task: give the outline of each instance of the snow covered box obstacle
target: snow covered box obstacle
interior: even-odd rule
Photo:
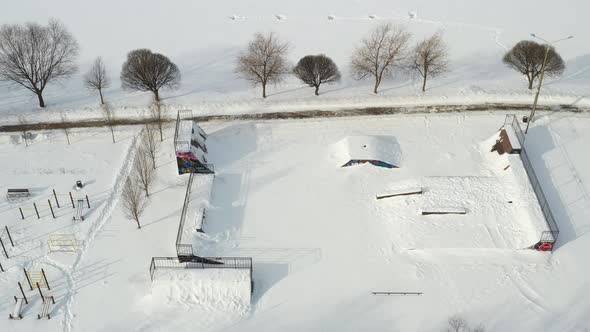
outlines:
[[[343,167],[351,166],[360,164],[369,163],[375,166],[387,168],[398,168],[401,160],[401,152],[400,147],[395,137],[391,136],[350,136],[341,140],[333,145],[334,154],[339,164]]]
[[[191,120],[192,114],[191,110],[180,110],[177,114],[177,118],[174,139],[174,143],[178,168],[179,174],[190,173],[214,173],[213,165],[208,163],[206,156],[207,154],[207,149],[206,145],[207,135],[203,129],[195,122]]]

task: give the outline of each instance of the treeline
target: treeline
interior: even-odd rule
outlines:
[[[28,90],[37,96],[40,107],[45,107],[43,92],[49,84],[69,77],[77,71],[78,43],[65,26],[56,20],[50,20],[46,26],[35,23],[17,24],[6,24],[0,27],[0,80]],[[349,69],[352,77],[357,80],[372,80],[374,93],[378,93],[383,79],[392,75],[396,67],[417,76],[422,82],[421,90],[425,93],[428,80],[449,71],[449,50],[442,33],[436,33],[414,44],[410,44],[411,34],[402,27],[387,23],[373,28],[356,46],[350,57]],[[293,75],[305,84],[313,88],[315,95],[319,95],[320,86],[341,80],[341,73],[335,62],[325,54],[307,55],[301,58],[294,67],[290,65],[288,59],[290,43],[282,40],[273,33],[256,33],[245,49],[237,56],[235,72],[242,78],[262,87],[262,97],[266,98],[268,86],[281,82],[289,75]],[[129,52],[120,72],[121,86],[127,90],[152,92],[155,102],[160,102],[160,89],[175,89],[180,85],[181,74],[177,66],[166,56],[146,49],[137,49]],[[553,46],[539,44],[533,41],[522,40],[504,55],[503,62],[524,76],[530,90],[543,71],[550,76],[561,75],[565,68],[564,62]],[[105,105],[104,89],[110,87],[111,82],[102,58],[98,57],[84,77],[84,87],[97,92],[101,105]]]

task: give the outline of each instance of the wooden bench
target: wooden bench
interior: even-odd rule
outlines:
[[[13,308],[13,312],[9,315],[9,319],[14,319],[18,320],[22,319],[22,315],[21,312],[23,308],[24,304],[26,304],[26,300],[23,298],[17,298],[16,296],[14,297],[15,301],[15,307]]]
[[[9,200],[21,198],[28,198],[31,196],[30,193],[29,189],[7,189],[7,199]]]

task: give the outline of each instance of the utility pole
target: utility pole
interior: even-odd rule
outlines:
[[[540,37],[535,34],[531,34],[532,37],[537,38],[545,42],[545,47],[546,49],[544,59],[542,66],[538,85],[534,100],[533,107],[530,114],[528,119],[527,124],[525,131],[525,134],[527,134],[530,125],[532,121],[535,114],[542,85],[549,53],[554,44],[561,41],[571,39],[574,37],[569,35],[568,37],[551,42],[551,43]]]

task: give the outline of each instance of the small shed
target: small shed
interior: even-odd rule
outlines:
[[[520,142],[513,128],[508,126],[501,129],[500,134],[500,138],[498,142],[503,152],[511,154],[519,154],[522,149]]]
[[[375,166],[387,168],[397,168],[400,166],[401,156],[400,146],[395,137],[391,136],[350,136],[341,140],[334,145],[334,148],[339,166],[346,167],[361,164],[369,163]]]

